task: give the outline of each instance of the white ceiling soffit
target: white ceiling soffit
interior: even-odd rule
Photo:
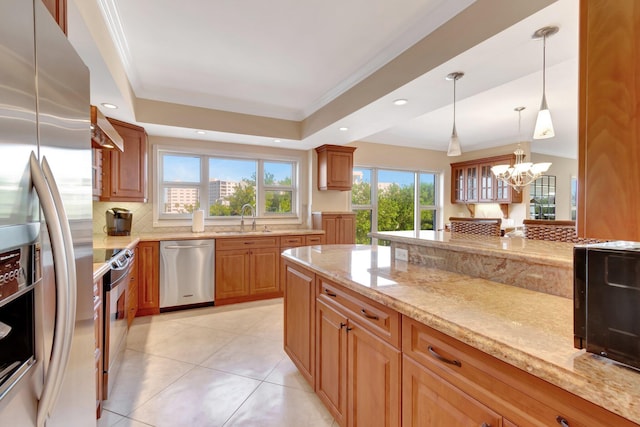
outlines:
[[[468,6],[474,0],[349,0],[300,1],[296,0],[184,0],[179,2],[150,0],[99,0],[137,97],[227,111],[300,121],[379,68]]]
[[[160,120],[147,112],[147,121],[137,120],[152,135],[308,149],[324,143],[342,144],[357,140],[418,147],[445,151],[451,129],[452,84],[443,78],[452,71],[465,71],[465,77],[457,82],[457,128],[465,151],[510,143],[517,137],[517,115],[512,108],[521,105],[528,107],[523,114],[523,133],[533,125],[541,97],[541,43],[531,40],[533,31],[547,25],[560,25],[560,32],[547,41],[547,96],[556,127],[556,137],[546,143],[550,154],[572,157],[570,148],[561,154],[558,148],[577,144],[577,0],[535,0],[517,3],[510,0],[408,0],[404,1],[372,0],[305,2],[290,0],[213,0],[155,1],[93,0],[99,2],[122,56],[123,65],[139,106],[166,107],[159,117],[170,118],[174,105],[199,107],[201,120]],[[415,79],[394,81],[383,73],[399,61],[388,62],[403,52],[406,61],[413,45],[467,10],[479,11],[465,28],[457,28],[460,37],[439,40],[444,49],[459,43],[470,30],[479,34],[475,47],[470,47],[420,73],[416,65]],[[221,112],[242,113],[262,119],[263,132],[246,132],[223,126],[212,126],[215,120],[206,120]],[[108,79],[108,72],[93,70],[103,64],[76,48],[92,71],[92,103],[107,95]],[[129,112],[116,111],[112,116],[123,120],[137,121]],[[390,101],[406,97],[410,103],[398,108]],[[501,26],[505,27],[488,34],[481,28]],[[274,132],[280,126],[289,126],[289,132]],[[135,115],[151,109],[136,106]],[[535,147],[541,143],[533,142],[532,151],[546,152]],[[196,129],[206,129],[206,135],[195,134]],[[343,125],[350,128],[345,133],[336,129]],[[409,66],[422,60],[408,58]],[[313,131],[303,138],[305,126]]]

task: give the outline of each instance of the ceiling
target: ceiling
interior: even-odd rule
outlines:
[[[326,143],[343,144],[356,140],[446,151],[453,120],[453,83],[444,77],[455,70],[466,73],[456,86],[456,126],[464,152],[508,144],[518,140],[530,140],[542,93],[542,42],[531,38],[534,31],[548,25],[560,26],[560,32],[547,40],[546,95],[554,120],[555,138],[531,142],[532,152],[577,158],[578,52],[578,0],[531,0],[523,2],[508,0],[349,0],[300,1],[296,0],[160,0],[73,0],[69,2],[69,38],[91,70],[92,104],[108,102],[118,105],[118,110],[102,110],[106,115],[143,125],[151,135],[307,149]],[[244,132],[241,125],[231,129],[215,118],[222,113],[234,119],[262,119],[263,126]],[[143,112],[146,105],[160,106],[168,120]],[[179,108],[192,108],[194,119],[174,119]],[[516,107],[525,106],[520,133]],[[527,3],[532,12],[517,10],[511,3]],[[392,101],[401,97],[409,101],[405,106],[395,106]],[[113,45],[117,60],[104,47]],[[277,127],[287,127],[291,132],[277,131]],[[98,32],[101,25],[109,32]]]

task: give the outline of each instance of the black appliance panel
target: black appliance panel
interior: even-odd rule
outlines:
[[[601,249],[588,251],[587,255],[586,342],[587,351],[605,356],[623,363],[640,368],[640,253]]]

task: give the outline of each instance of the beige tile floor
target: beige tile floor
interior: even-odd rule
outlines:
[[[179,311],[135,319],[129,333],[124,360],[111,396],[104,404],[104,410],[97,427],[196,427],[237,426],[320,427],[337,425],[309,386],[283,351],[283,315],[282,298],[244,304]]]

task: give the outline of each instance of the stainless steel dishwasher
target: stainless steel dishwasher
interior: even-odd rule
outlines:
[[[199,240],[163,241],[160,245],[160,308],[165,309],[188,305],[204,305],[213,303],[214,299],[215,267],[215,240],[211,239]]]

